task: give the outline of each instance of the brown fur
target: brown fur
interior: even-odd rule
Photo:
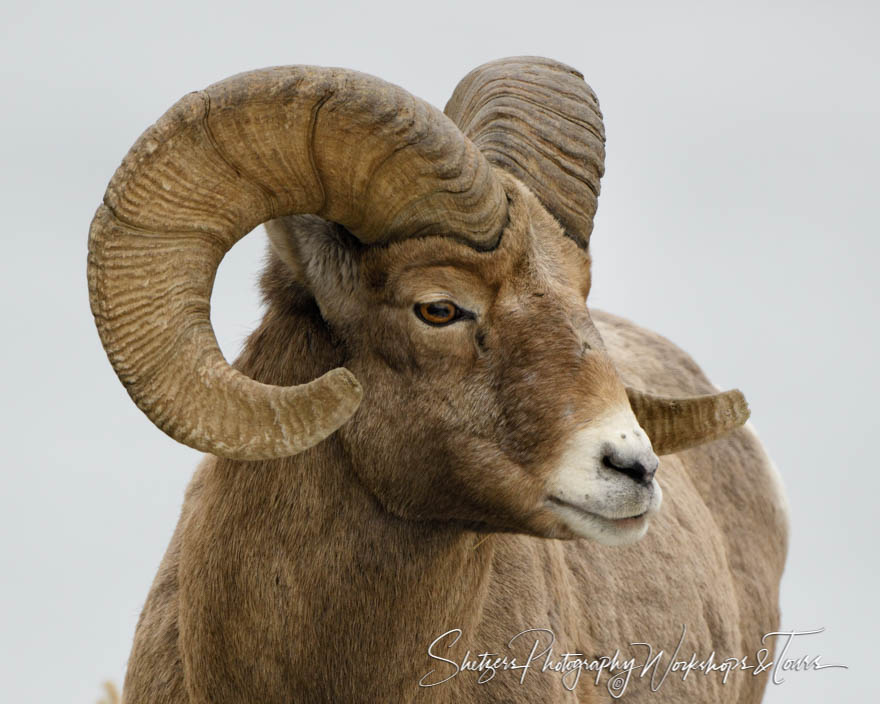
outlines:
[[[304,218],[269,225],[282,256],[273,255],[262,281],[268,310],[236,365],[257,381],[285,385],[305,382],[336,366],[348,367],[364,385],[364,401],[354,417],[328,440],[292,458],[252,462],[207,458],[194,475],[177,528],[139,621],[124,691],[126,703],[347,702],[611,701],[604,684],[593,686],[593,673],[583,673],[575,695],[564,689],[558,674],[499,672],[485,685],[466,672],[437,687],[419,688],[419,680],[433,669],[443,677],[452,669],[427,655],[429,643],[449,629],[462,629],[462,639],[442,654],[454,660],[488,651],[506,655],[508,639],[527,628],[551,628],[558,648],[591,656],[644,652],[627,644],[643,640],[671,652],[687,625],[683,655],[750,656],[778,623],[778,584],[785,557],[786,529],[761,447],[745,429],[698,448],[664,458],[658,475],[666,500],[643,541],[624,547],[605,547],[572,535],[544,506],[544,484],[572,428],[625,399],[623,382],[656,393],[682,396],[715,391],[692,360],[666,340],[613,316],[586,311],[590,262],[529,193],[507,177],[511,220],[496,251],[480,253],[444,237],[428,237],[382,247],[361,247],[339,228]],[[719,677],[695,673],[684,682],[672,675],[657,695],[635,676],[626,691],[627,702],[758,702],[767,677],[735,672],[724,686]],[[431,328],[413,316],[413,304],[443,292],[482,315],[444,328]],[[299,230],[295,246],[283,247],[285,228]],[[609,353],[601,352],[597,326]]]

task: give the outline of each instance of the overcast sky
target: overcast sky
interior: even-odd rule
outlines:
[[[0,39],[2,127],[0,134],[0,188],[8,249],[0,261],[3,315],[3,387],[0,418],[5,447],[0,512],[3,611],[0,623],[0,677],[5,702],[93,702],[107,676],[121,682],[138,615],[177,519],[183,493],[199,454],[163,436],[130,402],[100,346],[88,305],[85,274],[87,230],[108,180],[135,138],[179,97],[232,74],[269,65],[298,63],[343,66],[378,75],[442,107],[460,77],[484,61],[517,54],[547,55],[580,69],[599,96],[605,117],[608,155],[595,231],[593,304],[662,333],[691,353],[718,385],[743,388],[753,409],[753,422],[786,480],[792,515],[791,549],[782,594],[783,627],[826,630],[803,649],[851,669],[791,675],[784,685],[769,688],[766,702],[855,701],[877,687],[873,659],[878,621],[878,411],[877,196],[880,149],[880,59],[877,2],[757,2],[532,3],[467,1],[342,3],[157,1],[135,5],[117,2],[19,2],[4,8]],[[266,241],[260,231],[236,246],[221,267],[213,300],[214,322],[223,351],[232,359],[260,315],[255,283]]]

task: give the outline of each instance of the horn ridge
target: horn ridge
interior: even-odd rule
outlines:
[[[444,114],[400,88],[362,73],[340,69],[295,66],[266,69],[240,74],[183,97],[137,140],[111,179],[90,228],[87,272],[91,307],[108,358],[135,403],[156,425],[176,440],[200,450],[235,459],[265,459],[299,453],[334,432],[357,409],[363,390],[350,372],[342,367],[298,387],[277,387],[256,382],[232,368],[221,355],[210,321],[210,296],[219,261],[238,240],[261,223],[280,216],[311,213],[341,224],[366,245],[426,234],[449,234],[479,249],[493,246],[507,220],[507,202],[502,186],[484,157]]]
[[[489,162],[511,173],[527,186],[560,222],[568,235],[584,249],[588,248],[604,167],[604,128],[597,98],[578,71],[562,63],[540,57],[513,57],[487,63],[470,72],[459,82],[444,110],[486,156]]]
[[[655,453],[659,455],[672,454],[714,440],[744,424],[750,416],[748,404],[742,392],[736,389],[714,394],[688,397],[667,397],[657,396],[628,386],[626,390],[632,408],[640,424],[651,440]]]

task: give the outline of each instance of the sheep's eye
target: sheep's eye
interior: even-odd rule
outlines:
[[[451,323],[463,316],[463,311],[450,301],[444,300],[424,303],[419,303],[415,305],[415,313],[423,322],[435,326],[443,326]]]

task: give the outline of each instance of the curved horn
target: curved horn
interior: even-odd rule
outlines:
[[[138,139],[112,178],[90,229],[88,275],[91,308],[108,357],[133,400],[160,429],[184,444],[222,456],[243,459],[273,458],[301,452],[333,432],[355,412],[363,392],[348,370],[338,368],[303,386],[278,387],[257,383],[230,367],[219,350],[209,317],[209,300],[218,263],[235,242],[265,220],[289,214],[313,213],[345,226],[366,244],[431,234],[447,234],[482,249],[493,247],[506,220],[506,198],[488,163],[446,116],[392,84],[353,71],[308,67],[282,67],[241,74],[184,97]]]
[[[653,395],[627,387],[626,391],[632,408],[640,424],[650,438],[654,451],[658,455],[672,454],[711,441],[743,424],[748,420],[750,413],[745,397],[738,389],[720,393],[694,397],[668,398]]]
[[[604,167],[604,128],[597,98],[578,71],[564,64],[542,57],[514,57],[493,61],[474,69],[458,84],[444,110],[479,148],[490,162],[510,172],[526,185],[561,223],[568,235],[583,248],[588,248]]]
[[[531,189],[581,247],[588,248],[604,167],[604,128],[597,98],[578,71],[561,63],[541,57],[514,57],[487,63],[470,72],[458,85],[444,110],[475,143],[490,161],[511,173]],[[750,414],[745,399],[739,391],[689,398],[665,398],[651,395],[628,387],[627,392],[635,414],[650,437],[656,454],[669,454],[712,440],[745,422]]]

